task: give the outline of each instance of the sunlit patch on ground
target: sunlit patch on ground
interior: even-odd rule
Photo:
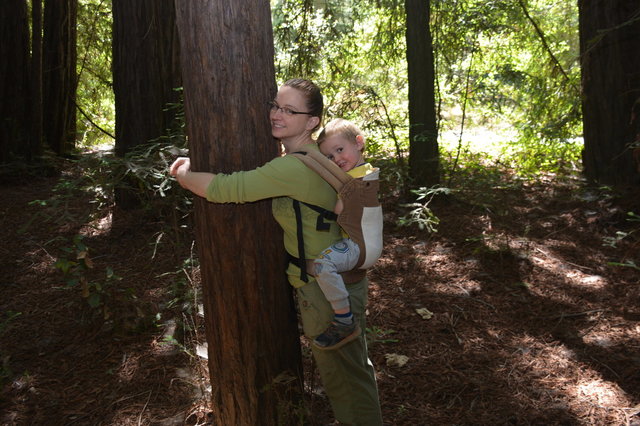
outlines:
[[[94,220],[88,223],[80,229],[79,233],[86,236],[91,237],[102,235],[109,232],[111,230],[113,219],[113,215],[112,211],[108,211],[105,215]]]
[[[597,407],[602,408],[615,409],[630,406],[631,401],[627,398],[622,390],[616,385],[610,382],[604,381],[600,379],[594,379],[590,380],[580,380],[577,385],[569,389],[573,396],[579,399],[583,399]]]

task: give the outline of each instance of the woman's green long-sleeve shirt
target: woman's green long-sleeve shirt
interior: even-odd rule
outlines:
[[[284,243],[286,251],[294,257],[299,257],[295,213],[293,207],[293,199],[315,205],[333,212],[336,201],[336,192],[326,181],[296,158],[291,155],[273,159],[264,165],[253,170],[217,175],[208,186],[206,194],[209,201],[221,203],[239,203],[250,202],[272,197],[272,212],[274,217],[284,231]],[[320,252],[341,238],[340,229],[335,222],[328,222],[330,226],[328,231],[316,231],[318,213],[301,204],[305,252],[305,257],[309,259],[316,258]],[[289,264],[287,271],[290,283],[295,287],[302,287],[305,283],[300,280],[300,271],[295,265]],[[318,149],[315,143],[303,146],[302,150]]]

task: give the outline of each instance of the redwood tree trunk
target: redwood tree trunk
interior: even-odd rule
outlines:
[[[30,150],[33,156],[40,156],[42,152],[43,130],[43,109],[42,50],[42,0],[32,0],[32,44],[31,67],[31,107],[31,125]]]
[[[409,160],[410,172],[414,186],[429,187],[439,183],[439,153],[437,137],[437,125],[435,105],[435,77],[433,52],[429,21],[430,17],[430,0],[405,0],[406,24],[406,29],[408,80],[410,136],[410,156]]]
[[[42,61],[43,73],[43,108],[47,115],[47,119],[43,123],[44,139],[51,149],[58,154],[68,154],[75,148],[76,130],[76,93],[77,83],[76,62],[77,56],[76,42],[77,0],[45,0],[44,15],[43,57]]]
[[[0,4],[0,59],[0,112],[0,163],[5,163],[13,160],[29,158],[29,111],[28,107],[29,99],[29,28],[27,16],[27,6],[25,0],[3,0]]]
[[[197,197],[195,205],[196,236],[201,268],[212,392],[213,424],[227,425],[260,425],[291,424],[293,420],[277,416],[295,415],[291,400],[300,387],[301,363],[297,323],[291,299],[291,289],[283,273],[285,263],[281,232],[272,217],[270,200],[246,204],[214,204]],[[177,0],[176,5],[181,44],[185,105],[192,168],[196,171],[228,172],[255,168],[276,156],[279,150],[271,135],[266,102],[275,96],[272,28],[269,2],[255,0],[239,2],[235,0],[208,2]],[[294,378],[288,384],[284,377]]]
[[[179,95],[174,89],[182,85],[179,69],[179,54],[175,16],[174,0],[113,0],[113,74],[116,114],[116,132],[115,151],[117,156],[123,157],[138,145],[147,143],[164,135],[173,124],[174,114],[166,109],[169,103],[178,103]],[[122,208],[130,208],[138,205],[136,193],[124,185],[116,189],[116,204]]]
[[[640,23],[637,19],[637,14],[640,9],[640,0],[579,0],[582,75],[584,136],[583,162],[585,175],[591,182],[619,186],[638,185],[640,181],[640,164],[634,164],[632,145],[640,146],[640,57]]]

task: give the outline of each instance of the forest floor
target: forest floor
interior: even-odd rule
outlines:
[[[368,317],[370,356],[376,369],[383,414],[386,425],[640,425],[640,270],[628,263],[640,261],[640,223],[629,221],[628,211],[640,214],[640,194],[621,194],[586,187],[579,179],[539,179],[529,183],[504,174],[490,182],[476,179],[475,187],[433,201],[429,206],[440,220],[437,233],[396,225],[403,210],[397,196],[385,197],[385,254],[369,272],[370,290]],[[195,313],[198,273],[184,261],[194,257],[189,227],[172,233],[168,222],[147,210],[124,213],[96,204],[92,196],[68,183],[82,171],[67,165],[59,176],[0,183],[0,425],[157,425],[206,424],[210,408],[206,362],[195,353],[204,342],[200,317]],[[316,389],[318,377],[310,370],[305,373],[310,426],[332,423],[325,395]],[[72,262],[87,266],[76,270]],[[60,271],[68,266],[67,279]]]

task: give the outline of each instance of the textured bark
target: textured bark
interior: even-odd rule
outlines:
[[[174,89],[181,86],[177,33],[175,22],[175,10],[173,0],[113,0],[113,73],[116,115],[116,135],[115,150],[117,155],[122,157],[137,145],[146,143],[163,135],[171,125],[174,117],[171,112],[165,111],[168,103],[176,103],[180,99]]]
[[[47,117],[43,124],[43,130],[45,142],[56,154],[68,154],[75,148],[76,132],[76,98],[77,78],[76,67],[77,51],[76,47],[77,35],[76,29],[77,11],[77,0],[45,0],[44,15],[43,57],[42,61],[43,75],[43,107]]]
[[[201,268],[212,393],[213,424],[246,425],[269,425],[293,423],[295,397],[300,388],[301,362],[296,317],[292,306],[291,291],[283,273],[285,263],[281,232],[272,217],[269,200],[239,205],[212,204],[198,198],[195,205],[196,235]],[[185,105],[192,168],[196,171],[227,172],[254,168],[277,156],[278,148],[271,135],[266,104],[275,94],[272,33],[269,1],[264,0],[201,2],[178,0],[176,4],[181,44]]]
[[[0,59],[0,113],[0,163],[4,163],[18,159],[28,159],[30,155],[29,150],[29,112],[28,108],[29,96],[29,29],[27,15],[27,8],[25,0],[3,0],[0,4]]]
[[[113,0],[113,73],[116,115],[116,130],[115,152],[118,157],[123,157],[137,146],[154,140],[165,135],[168,129],[174,125],[175,112],[167,109],[168,103],[179,103],[179,95],[174,89],[182,85],[179,67],[179,53],[174,0]],[[139,207],[139,196],[136,182],[126,181],[116,188],[115,199],[118,207],[124,209]]]
[[[583,162],[585,175],[591,182],[619,186],[638,185],[640,181],[638,164],[634,164],[632,144],[640,144],[640,57],[638,53],[640,46],[640,22],[637,18],[640,11],[640,0],[579,0],[582,75],[584,138]]]
[[[32,44],[30,88],[31,98],[31,122],[30,151],[33,157],[42,155],[43,141],[43,102],[42,57],[42,0],[32,0]]]
[[[435,79],[433,49],[429,23],[430,17],[430,0],[405,0],[406,24],[407,60],[409,89],[410,155],[409,161],[410,171],[414,186],[429,187],[439,183],[439,153],[437,137],[437,126],[435,104]]]

